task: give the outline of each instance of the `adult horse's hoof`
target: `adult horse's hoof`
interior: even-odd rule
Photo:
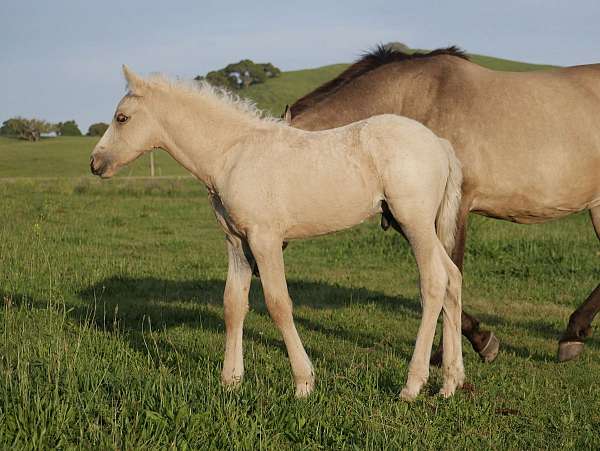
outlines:
[[[482,361],[486,363],[490,363],[494,361],[498,355],[500,344],[499,339],[495,336],[493,332],[490,332],[490,335],[488,341],[484,347],[478,352]]]
[[[579,341],[565,341],[559,343],[558,354],[558,362],[564,362],[576,359],[583,351],[584,347],[584,343]]]

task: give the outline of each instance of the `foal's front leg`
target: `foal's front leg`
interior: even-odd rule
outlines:
[[[242,343],[243,323],[248,310],[248,294],[250,286],[252,270],[244,253],[244,244],[239,238],[229,235],[227,239],[228,259],[228,272],[224,296],[224,314],[226,329],[226,336],[225,353],[222,374],[222,383],[226,386],[234,386],[240,382],[244,372]]]
[[[306,397],[314,389],[314,372],[310,360],[305,351],[294,324],[292,313],[292,302],[289,296],[287,285],[285,278],[283,254],[282,249],[282,240],[268,234],[255,233],[248,238],[250,246],[259,268],[266,303],[269,313],[282,334],[288,353],[296,386],[296,397]]]

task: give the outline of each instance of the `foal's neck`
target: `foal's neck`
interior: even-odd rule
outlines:
[[[189,171],[198,178],[210,189],[214,189],[215,179],[222,167],[222,163],[228,151],[243,137],[269,124],[260,120],[248,113],[240,110],[223,100],[205,95],[200,94],[196,96],[187,96],[183,95],[171,96],[170,103],[164,110],[162,121],[166,137],[163,148],[176,160]]]

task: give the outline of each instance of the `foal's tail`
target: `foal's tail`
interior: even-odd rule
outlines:
[[[437,235],[450,257],[454,248],[457,222],[461,198],[462,174],[461,165],[454,152],[452,145],[447,140],[439,138],[447,154],[449,165],[449,174],[446,183],[444,195],[437,214],[436,224]]]

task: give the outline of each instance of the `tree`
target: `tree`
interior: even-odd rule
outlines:
[[[207,73],[206,76],[198,76],[194,79],[198,81],[205,80],[212,85],[229,89],[237,89],[238,85],[235,78],[226,74],[226,73],[222,71],[212,71]]]
[[[97,123],[95,123],[90,125],[87,133],[87,136],[103,136],[109,126],[108,124],[101,122]]]
[[[280,69],[269,63],[254,63],[252,60],[246,59],[238,62],[227,65],[225,68],[207,73],[206,76],[197,76],[194,80],[205,80],[214,85],[233,90],[238,89],[242,89],[253,84],[263,83],[269,78],[278,77],[281,73]]]
[[[3,122],[2,127],[0,127],[0,135],[3,136],[27,140],[30,141],[38,141],[42,133],[46,133],[53,130],[53,126],[46,121],[33,118],[32,119],[28,119],[20,117],[14,117]]]
[[[81,136],[82,134],[78,126],[74,120],[64,122],[60,122],[55,125],[55,130],[57,135],[64,136]]]

